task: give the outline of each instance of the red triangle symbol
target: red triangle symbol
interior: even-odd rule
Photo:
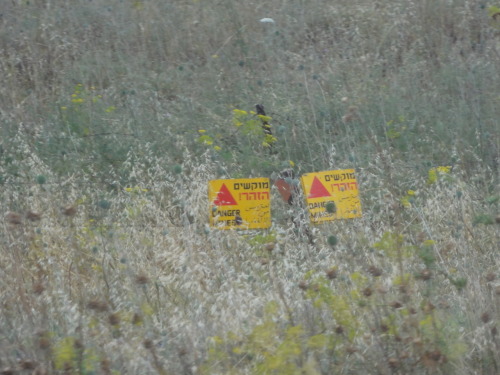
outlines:
[[[313,180],[310,192],[308,196],[308,198],[315,198],[326,197],[331,195],[327,190],[325,187],[317,177],[316,175]]]
[[[237,203],[226,186],[225,185],[223,183],[219,191],[215,200],[214,199],[214,204],[218,206],[231,205],[237,205]]]

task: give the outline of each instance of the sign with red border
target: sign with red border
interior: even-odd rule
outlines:
[[[358,188],[354,169],[327,171],[306,174],[301,177],[301,181],[306,200],[307,205],[312,223],[318,223],[340,219],[348,219],[360,217],[362,216],[360,199],[358,195]]]
[[[267,228],[271,225],[270,202],[270,183],[268,178],[254,178],[252,179],[233,179],[215,180],[209,181],[209,191],[210,213],[209,220],[211,226],[220,229],[260,229]]]

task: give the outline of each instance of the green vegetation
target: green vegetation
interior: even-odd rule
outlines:
[[[443,374],[500,374],[500,264],[498,256],[500,205],[500,4],[494,1],[444,0],[369,0],[253,1],[157,0],[3,0],[0,13],[0,373],[7,374]],[[215,231],[208,226],[207,181],[219,178],[276,177],[286,168],[294,171],[286,179],[299,189],[298,177],[305,172],[355,168],[364,217],[310,226],[300,205],[284,203],[275,187],[271,190],[273,227],[260,231]]]

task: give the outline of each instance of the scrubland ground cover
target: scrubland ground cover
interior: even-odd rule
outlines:
[[[500,374],[499,170],[500,66],[500,4],[494,1],[444,0],[231,1],[89,0],[2,0],[0,7],[0,252],[0,371],[4,374]],[[272,189],[272,228],[258,231],[218,231],[208,227],[207,181],[218,178],[274,177],[288,167],[296,174],[355,167],[364,217],[310,227],[306,219],[297,227],[291,219],[301,208],[290,209]],[[254,114],[256,103],[265,105],[266,119]],[[261,120],[269,121],[271,133],[261,127]],[[266,16],[275,22],[258,22]]]

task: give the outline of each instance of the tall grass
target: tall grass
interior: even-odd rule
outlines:
[[[498,251],[499,192],[499,26],[495,2],[455,1],[268,1],[264,3],[223,1],[112,1],[11,0],[0,5],[0,210],[3,219],[0,225],[0,370],[4,373],[116,374],[120,373],[199,374],[496,374],[500,372],[500,295]],[[356,168],[364,218],[313,226],[308,237],[290,219],[295,214],[272,189],[272,228],[262,231],[217,231],[208,227],[207,183],[209,179],[239,177],[272,177],[292,165],[296,175],[322,170]],[[244,126],[235,126],[235,109],[249,113],[264,104],[274,138],[271,148],[250,113]],[[258,22],[268,16],[274,23]]]

